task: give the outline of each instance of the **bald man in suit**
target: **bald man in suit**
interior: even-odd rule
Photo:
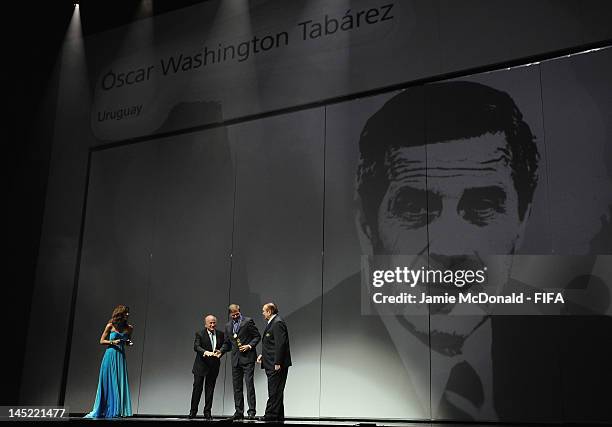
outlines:
[[[265,371],[268,379],[268,400],[266,406],[265,414],[263,418],[264,421],[280,421],[284,420],[284,390],[286,383],[289,368],[292,364],[291,357],[288,331],[285,322],[278,314],[278,307],[273,303],[266,303],[262,308],[262,314],[267,323],[262,339],[262,354],[259,355],[257,361]]]

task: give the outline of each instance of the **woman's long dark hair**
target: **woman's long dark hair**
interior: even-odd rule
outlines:
[[[123,331],[127,328],[128,322],[127,324],[127,319],[129,311],[129,307],[124,305],[118,305],[113,311],[111,319],[109,321],[114,327],[118,331]]]

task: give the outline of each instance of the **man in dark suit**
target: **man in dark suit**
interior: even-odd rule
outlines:
[[[265,414],[263,418],[264,421],[282,421],[284,418],[284,406],[283,402],[284,394],[284,390],[287,378],[289,366],[292,364],[291,359],[289,339],[287,327],[284,321],[278,314],[278,307],[273,303],[268,303],[263,305],[262,310],[262,314],[264,318],[268,323],[264,331],[262,342],[262,354],[259,355],[257,361],[265,371],[268,379],[268,400],[266,406]]]
[[[214,389],[220,366],[219,351],[224,341],[224,336],[223,332],[216,330],[217,318],[211,314],[205,317],[205,329],[199,331],[195,333],[194,349],[196,355],[192,371],[194,378],[189,418],[194,418],[198,412],[198,407],[204,385],[205,398],[204,415],[205,419],[212,420],[211,412]]]
[[[249,407],[247,415],[247,419],[254,419],[256,412],[256,399],[254,381],[254,367],[256,359],[256,352],[255,348],[261,339],[261,336],[253,320],[241,314],[239,305],[235,304],[231,304],[228,309],[231,319],[226,325],[225,330],[225,341],[217,354],[220,356],[227,352],[231,351],[232,374],[235,408],[235,412],[232,419],[242,419],[244,415],[243,379],[246,384],[248,405]]]

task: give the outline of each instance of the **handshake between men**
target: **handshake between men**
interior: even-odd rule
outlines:
[[[203,357],[215,357],[220,358],[224,353],[220,351],[222,350],[217,349],[213,352],[214,351],[206,351],[203,353]],[[243,353],[252,349],[252,346],[248,344],[244,345],[242,345],[238,347],[239,351]],[[257,363],[261,363],[259,359]]]
[[[231,304],[228,308],[230,319],[223,331],[216,329],[217,319],[212,315],[205,316],[205,328],[195,333],[194,350],[197,354],[193,366],[194,381],[189,419],[196,416],[203,387],[205,392],[204,418],[212,419],[211,410],[215,385],[220,366],[220,358],[226,353],[231,352],[232,379],[234,392],[235,413],[231,418],[236,421],[244,418],[244,404],[243,385],[246,385],[248,405],[247,419],[255,419],[256,409],[256,402],[254,382],[254,366],[256,361],[264,369],[268,378],[268,401],[263,419],[267,421],[278,421],[284,419],[283,393],[291,360],[287,327],[278,314],[278,307],[273,303],[267,303],[262,308],[262,314],[266,323],[263,336],[259,332],[253,319],[242,315],[238,304]],[[261,340],[263,353],[257,356],[255,349]]]

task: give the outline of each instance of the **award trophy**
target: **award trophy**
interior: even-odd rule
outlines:
[[[233,337],[239,350],[242,345],[242,344],[236,332],[235,334],[234,332]]]

